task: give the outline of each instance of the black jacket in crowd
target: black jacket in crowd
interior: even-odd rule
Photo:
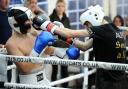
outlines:
[[[57,21],[61,22],[64,26],[64,27],[69,28],[70,28],[70,23],[69,19],[64,12],[63,16],[61,20],[57,14],[56,10],[54,9],[52,14],[50,15],[50,19],[52,22]],[[69,45],[64,42],[59,40],[55,42],[54,46],[57,47],[65,47],[63,48],[68,47],[68,46]],[[62,38],[60,37],[59,37],[60,39]]]
[[[62,24],[63,22],[64,27],[69,28],[70,28],[70,22],[68,17],[67,17],[65,13],[63,15],[62,19],[59,18],[55,9],[54,9],[52,14],[50,15],[50,19],[52,22],[57,21],[61,22]]]

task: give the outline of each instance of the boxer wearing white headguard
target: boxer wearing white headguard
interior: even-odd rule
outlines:
[[[125,54],[126,50],[125,39],[126,39],[126,35],[128,35],[128,32],[123,30],[123,31],[121,30],[112,23],[108,23],[104,18],[104,13],[102,7],[98,6],[100,5],[96,5],[88,8],[80,17],[81,22],[86,25],[88,22],[91,23],[92,27],[88,28],[88,31],[87,29],[79,30],[73,30],[65,28],[60,28],[53,23],[46,19],[46,16],[40,18],[36,17],[33,20],[33,22],[43,30],[46,30],[54,34],[54,33],[62,36],[66,38],[73,37],[91,37],[91,40],[88,41],[84,43],[77,40],[74,41],[74,45],[84,51],[91,47],[92,45],[94,52],[96,62],[97,61],[120,63],[125,63],[126,58]],[[96,89],[126,89],[128,88],[127,85],[125,71],[117,71],[111,70],[97,69],[96,82]]]

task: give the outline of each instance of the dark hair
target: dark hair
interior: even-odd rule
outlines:
[[[65,5],[65,0],[57,0],[56,4],[60,3],[64,3]]]
[[[121,26],[125,25],[124,24],[124,21],[122,17],[119,15],[118,15],[114,17],[113,24],[115,22],[116,18],[119,18],[121,22]]]
[[[104,16],[104,18],[107,22],[112,23],[112,21],[110,17],[108,16]]]

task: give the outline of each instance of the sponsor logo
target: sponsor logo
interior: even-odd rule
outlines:
[[[43,73],[37,75],[37,80],[38,82],[44,79],[43,74]]]

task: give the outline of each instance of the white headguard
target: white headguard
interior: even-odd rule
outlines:
[[[104,16],[103,8],[101,6],[97,5],[93,6],[88,7],[88,9],[84,12],[81,14],[80,19],[80,20],[82,23],[83,24],[88,21],[89,22],[94,26],[98,26],[101,25],[103,20]]]

